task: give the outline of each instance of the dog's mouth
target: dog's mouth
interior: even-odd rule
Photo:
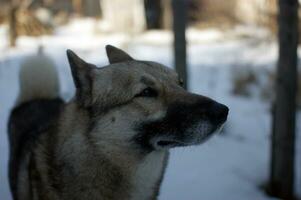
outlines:
[[[183,143],[176,141],[160,140],[162,141],[158,141],[156,144],[156,146],[158,146],[163,148],[170,147],[181,146],[185,145]]]
[[[184,142],[172,139],[169,139],[165,138],[163,139],[156,139],[152,141],[151,142],[152,146],[156,149],[167,149],[175,147],[186,146],[190,144],[185,144]]]
[[[192,132],[188,132],[190,136],[196,135],[194,136],[196,137],[190,137],[179,139],[176,138],[178,137],[167,136],[163,136],[154,138],[150,140],[150,143],[153,148],[158,150],[174,148],[175,147],[183,147],[188,146],[201,144],[208,140],[211,136],[216,134],[221,130],[222,126],[223,125],[219,125],[217,126],[209,129],[209,127],[205,132],[204,130],[196,129],[194,131],[190,130]],[[195,127],[199,128],[198,126]]]

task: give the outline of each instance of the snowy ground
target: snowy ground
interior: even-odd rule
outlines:
[[[198,31],[192,29],[188,30],[189,89],[194,92],[209,96],[230,106],[229,120],[222,134],[216,136],[203,145],[196,147],[181,148],[172,150],[172,154],[161,190],[160,200],[180,200],[184,199],[195,200],[219,200],[223,199],[240,200],[267,200],[272,198],[267,197],[260,188],[266,181],[268,177],[268,173],[270,146],[270,110],[269,105],[258,98],[246,98],[232,95],[230,91],[232,87],[231,79],[234,66],[246,66],[246,63],[259,68],[265,67],[273,70],[277,52],[275,43],[271,41],[265,31],[241,27],[225,33],[215,30]],[[97,32],[97,22],[90,20],[81,20],[56,30],[56,35],[37,38],[20,37],[17,48],[11,49],[7,48],[6,27],[0,27],[0,176],[1,183],[0,188],[0,200],[10,200],[7,178],[7,167],[8,151],[6,129],[8,116],[18,92],[18,81],[17,76],[20,62],[27,56],[36,52],[37,46],[42,44],[45,48],[45,52],[54,59],[59,69],[62,95],[66,100],[73,96],[74,89],[65,53],[66,48],[71,48],[86,60],[97,64],[101,66],[107,63],[104,50],[106,44],[116,45],[126,50],[135,58],[151,60],[172,66],[171,34],[167,32],[148,32],[139,36],[127,36],[123,34],[101,34]],[[301,198],[301,137],[297,137],[298,143],[296,147],[298,153],[296,165],[297,171],[296,190]],[[300,116],[297,125],[301,125]],[[298,130],[299,136],[301,131],[299,126]]]

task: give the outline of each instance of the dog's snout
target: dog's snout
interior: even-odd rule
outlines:
[[[215,102],[209,107],[208,114],[209,118],[213,123],[218,124],[224,123],[227,119],[228,114],[229,110],[230,109],[226,106],[222,104]]]

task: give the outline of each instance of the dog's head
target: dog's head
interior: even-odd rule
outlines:
[[[100,144],[104,143],[112,145],[129,147],[130,148],[149,151],[167,149],[178,146],[183,146],[199,144],[206,140],[211,135],[218,130],[227,119],[228,111],[227,107],[207,97],[187,92],[182,88],[180,80],[176,72],[158,63],[147,61],[142,61],[136,60],[121,50],[111,46],[107,46],[106,49],[110,65],[100,68],[85,62],[71,51],[67,51],[68,58],[71,66],[72,73],[76,88],[76,96],[75,101],[79,108],[86,111],[89,117],[89,135],[96,143]]]

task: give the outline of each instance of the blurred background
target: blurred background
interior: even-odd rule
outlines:
[[[216,200],[227,199],[236,200],[301,199],[301,80],[298,87],[297,79],[301,74],[298,64],[298,30],[300,12],[298,0],[134,0],[0,0],[0,200],[11,200],[7,177],[8,146],[7,135],[7,120],[18,93],[18,73],[20,63],[43,47],[44,53],[53,59],[59,72],[62,98],[69,100],[74,94],[74,87],[65,52],[68,47],[89,62],[94,63],[100,67],[108,64],[104,49],[105,45],[110,44],[121,48],[138,60],[150,60],[162,63],[177,70],[184,80],[189,91],[208,96],[229,106],[230,110],[229,119],[222,132],[201,146],[173,149],[161,189],[159,200],[200,200]]]

